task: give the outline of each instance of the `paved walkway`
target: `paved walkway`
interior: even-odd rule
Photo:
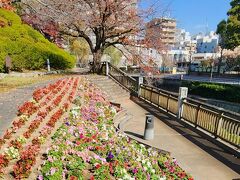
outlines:
[[[0,136],[1,138],[3,134],[7,128],[11,125],[13,118],[15,118],[17,113],[18,107],[19,106],[23,104],[23,103],[31,98],[33,92],[36,88],[45,86],[45,85],[50,83],[56,81],[57,79],[53,80],[50,80],[35,84],[27,86],[10,91],[11,92],[0,93]]]
[[[172,157],[175,157],[178,161],[179,165],[189,173],[197,180],[227,180],[236,179],[240,178],[240,175],[218,160],[209,154],[210,152],[205,152],[211,149],[214,151],[219,151],[219,153],[226,153],[219,149],[208,141],[197,134],[187,129],[182,125],[175,121],[170,117],[158,111],[160,119],[155,117],[155,135],[154,140],[150,141],[146,141],[142,139],[144,133],[145,119],[145,114],[147,111],[132,101],[128,100],[121,103],[126,110],[133,115],[133,118],[126,123],[124,127],[124,131],[131,136],[132,136],[146,144],[171,152]],[[233,166],[240,171],[240,160],[228,154],[227,155],[232,160],[226,163],[232,163]],[[202,147],[197,146],[197,141],[202,142]],[[172,128],[173,127],[181,131],[178,132]],[[190,136],[191,141],[187,138]],[[167,126],[166,122],[169,123]]]

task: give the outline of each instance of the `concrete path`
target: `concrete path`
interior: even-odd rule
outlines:
[[[203,144],[211,146],[217,150],[221,151],[221,149],[217,149],[214,145],[209,144],[205,139],[195,133],[190,132],[186,128],[172,120],[172,118],[167,116],[163,113],[160,113],[160,119],[155,117],[155,135],[154,140],[150,141],[146,141],[142,139],[144,134],[145,118],[145,114],[147,111],[132,101],[128,100],[123,102],[122,101],[122,106],[126,109],[132,114],[133,118],[126,123],[124,127],[124,131],[129,135],[139,140],[146,144],[171,152],[171,156],[176,158],[180,166],[193,176],[196,180],[227,180],[236,179],[240,178],[240,175],[231,169],[223,163],[216,159],[207,152],[192,142],[185,138],[186,136],[191,135],[196,141],[200,138]],[[176,123],[172,125],[176,128],[182,129],[182,132],[180,133],[176,131],[164,123],[163,121],[171,122]],[[233,157],[234,164],[236,168],[240,168],[239,163],[240,165],[239,159]]]
[[[36,88],[45,86],[47,84],[57,81],[57,79],[53,80],[50,80],[35,84],[16,89],[17,90],[12,90],[9,92],[0,93],[0,136],[1,138],[7,128],[11,125],[13,118],[15,118],[17,113],[18,107],[19,106],[23,104],[23,103],[31,98],[33,92]]]

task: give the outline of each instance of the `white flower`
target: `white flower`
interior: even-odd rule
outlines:
[[[159,180],[166,180],[166,176],[162,176],[164,177],[160,177]]]
[[[140,147],[145,148],[145,145],[141,144],[140,143]]]
[[[155,169],[152,169],[151,172],[154,173],[155,173]]]

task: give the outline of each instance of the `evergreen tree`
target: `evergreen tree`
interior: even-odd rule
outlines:
[[[231,5],[231,9],[227,12],[228,17],[228,21],[222,20],[218,25],[216,33],[220,35],[220,45],[222,49],[234,49],[240,45],[240,0],[232,0],[230,4]]]
[[[227,27],[226,32],[227,38],[226,45],[227,49],[233,49],[240,45],[240,0],[232,0],[230,4],[231,5],[231,9],[228,11],[227,16],[228,14]]]
[[[216,32],[220,37],[220,41],[219,44],[221,48],[221,56],[219,60],[218,67],[218,73],[220,73],[220,69],[222,64],[223,56],[223,50],[225,49],[229,49],[233,50],[237,47],[240,46],[240,0],[232,0],[230,4],[231,5],[231,9],[227,12],[228,18],[228,20],[223,20],[218,24]]]
[[[219,75],[222,64],[223,58],[223,50],[228,48],[227,45],[227,22],[224,20],[223,20],[218,24],[216,32],[219,36],[219,46],[221,47],[220,54],[221,55],[219,59],[218,66],[218,73]]]

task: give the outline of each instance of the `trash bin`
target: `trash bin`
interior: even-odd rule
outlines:
[[[145,140],[152,140],[154,137],[154,120],[153,115],[147,113],[146,116],[145,126],[144,137]]]

